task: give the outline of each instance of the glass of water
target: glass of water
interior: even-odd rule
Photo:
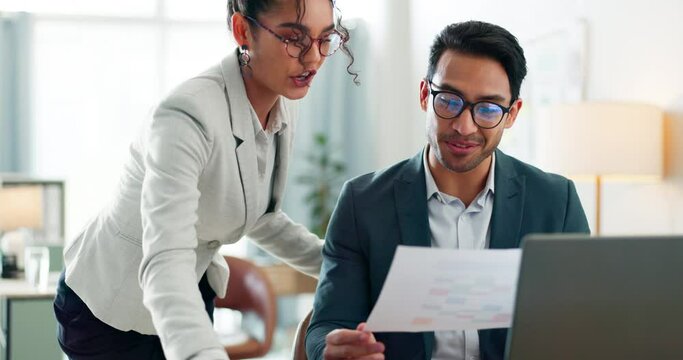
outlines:
[[[26,280],[29,284],[42,290],[46,289],[48,285],[49,267],[49,248],[42,246],[29,246],[25,248],[25,256],[24,267]]]

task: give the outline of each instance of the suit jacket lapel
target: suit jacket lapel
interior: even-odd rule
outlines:
[[[401,237],[400,243],[409,246],[416,246],[431,247],[431,242],[428,221],[426,190],[424,170],[422,160],[422,151],[420,153],[408,161],[402,172],[396,179],[394,183],[394,193]]]
[[[495,186],[494,201],[491,222],[491,234],[489,248],[494,249],[502,249],[515,248],[519,247],[519,239],[521,228],[526,186],[525,181],[525,177],[517,174],[511,159],[500,150],[496,150]],[[478,330],[480,341],[480,352],[484,354],[486,341],[490,341],[491,337],[494,336],[492,330]]]
[[[519,239],[521,228],[525,195],[525,177],[518,175],[514,167],[510,158],[499,150],[496,150],[495,189],[493,209],[491,223],[491,235],[489,247],[495,249],[515,248],[519,246]]]
[[[396,179],[394,183],[394,192],[400,232],[400,241],[401,245],[414,246],[431,247],[431,241],[428,218],[426,187],[425,176],[423,162],[423,150],[407,162],[403,170]],[[423,337],[425,349],[425,360],[431,359],[432,351],[434,340],[434,332],[424,332]]]
[[[255,206],[257,194],[257,163],[254,131],[252,121],[252,113],[249,100],[246,95],[246,91],[236,56],[227,56],[222,63],[222,71],[226,87],[227,100],[230,111],[230,121],[236,144],[235,150],[238,163],[240,176],[244,194],[246,214],[245,229],[249,229],[257,219]]]

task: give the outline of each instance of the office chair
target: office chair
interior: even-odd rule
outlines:
[[[258,266],[247,260],[235,257],[225,256],[230,270],[227,293],[225,298],[216,298],[214,302],[216,308],[226,308],[242,312],[254,312],[264,323],[264,333],[261,341],[251,337],[242,343],[231,345],[226,345],[225,350],[231,360],[262,357],[270,350],[276,325],[277,313],[277,304],[273,287],[266,275]]]
[[[312,310],[308,312],[308,313],[304,319],[299,323],[294,341],[294,344],[292,354],[292,360],[307,360],[306,348],[305,343],[306,333],[309,326],[312,314]]]

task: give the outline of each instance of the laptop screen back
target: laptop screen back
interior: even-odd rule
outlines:
[[[563,359],[582,360],[601,359],[683,359],[683,237],[615,237],[589,238],[584,235],[534,235],[525,238],[511,332],[508,339],[507,356],[508,360]]]

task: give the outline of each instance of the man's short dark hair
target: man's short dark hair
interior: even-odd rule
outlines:
[[[468,21],[466,22],[452,24],[443,29],[433,42],[430,52],[427,80],[432,80],[438,62],[445,51],[450,50],[472,55],[490,58],[500,63],[507,73],[512,97],[512,101],[518,99],[522,81],[527,74],[526,63],[523,51],[515,36],[502,27],[489,23],[477,21]]]

